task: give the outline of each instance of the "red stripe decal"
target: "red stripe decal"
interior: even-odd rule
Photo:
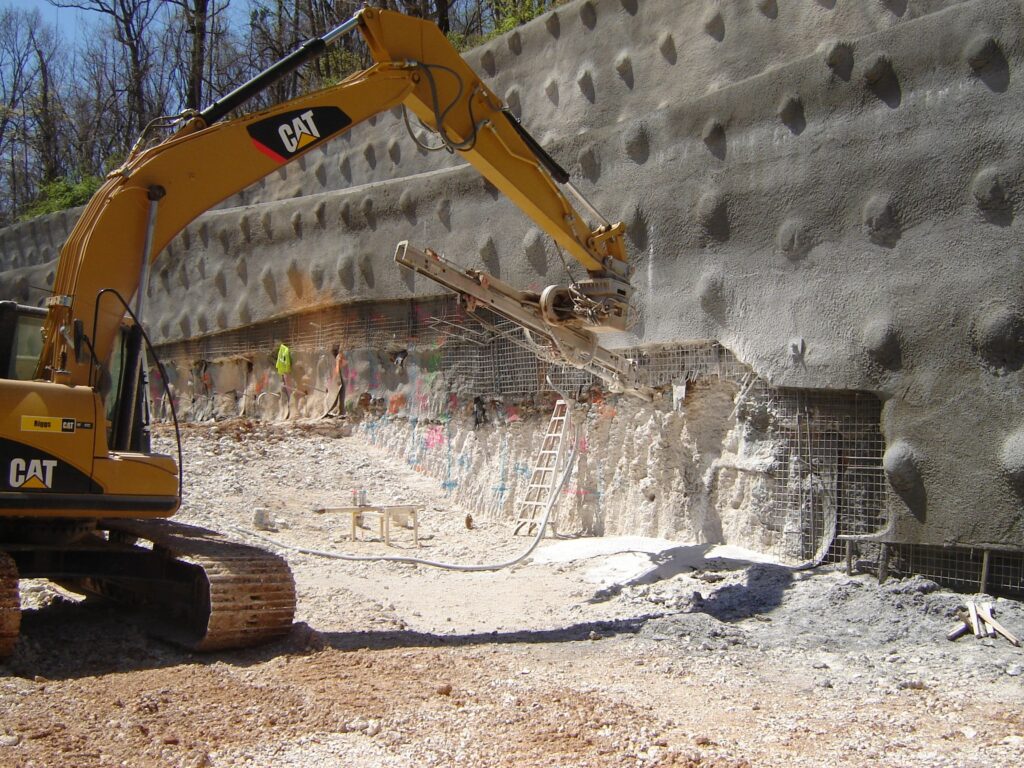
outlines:
[[[275,161],[281,164],[288,162],[288,160],[276,152],[265,145],[254,139],[252,139],[253,145],[260,151]]]

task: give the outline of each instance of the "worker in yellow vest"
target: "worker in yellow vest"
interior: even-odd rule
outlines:
[[[275,368],[282,381],[282,402],[284,413],[284,418],[287,418],[290,412],[291,389],[290,380],[290,374],[292,367],[292,361],[290,349],[281,341],[277,349]]]
[[[287,375],[291,372],[291,355],[290,350],[285,344],[281,343],[278,348],[275,367],[278,373],[283,377]]]

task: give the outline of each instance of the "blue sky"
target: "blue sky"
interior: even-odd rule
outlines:
[[[0,0],[0,7],[7,8],[13,7],[29,10],[38,10],[46,22],[57,27],[59,32],[67,39],[75,39],[81,31],[83,26],[87,25],[95,14],[86,13],[72,9],[59,9],[44,0]]]
[[[46,21],[63,25],[74,24],[77,16],[84,15],[74,9],[58,9],[45,0],[2,0],[0,6],[21,8],[29,10],[36,9],[41,13]]]
[[[87,12],[74,9],[58,9],[45,0],[0,0],[0,8],[14,7],[30,10],[34,9],[38,10],[46,22],[55,25],[60,33],[66,40],[73,41],[89,27],[101,19],[101,15],[94,12]],[[248,5],[248,0],[232,0],[229,8],[233,16],[240,11],[244,20],[246,15],[244,10]]]
[[[55,21],[58,15],[58,10],[43,0],[4,0],[0,5],[8,7],[18,7],[26,9],[37,9],[46,17],[48,21]],[[59,14],[62,16],[68,15],[71,11],[63,11]]]

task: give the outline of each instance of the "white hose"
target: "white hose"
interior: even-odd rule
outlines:
[[[552,511],[574,467],[579,442],[574,437],[572,449],[564,471],[557,485],[550,494],[539,529],[529,547],[515,558],[504,562],[493,564],[467,564],[447,563],[406,556],[389,556],[357,555],[312,549],[285,544],[276,540],[234,527],[229,527],[241,535],[259,540],[276,547],[304,554],[338,560],[361,562],[391,562],[412,564],[463,572],[476,572],[500,570],[514,565],[524,560],[536,549],[543,537]]]
[[[825,559],[835,539],[837,531],[837,506],[833,497],[832,502],[824,511],[824,517],[825,527],[815,555],[808,561],[790,567],[795,571],[809,570],[820,566]],[[821,490],[827,498],[833,496],[826,485],[815,474],[810,475],[812,485],[817,478]]]

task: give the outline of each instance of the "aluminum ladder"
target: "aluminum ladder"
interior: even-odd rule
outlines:
[[[571,423],[569,404],[565,399],[559,399],[554,406],[546,433],[543,440],[531,473],[529,484],[523,497],[517,501],[517,512],[513,534],[535,535],[554,492],[561,473],[566,471],[567,441],[566,437]],[[553,532],[555,525],[555,514],[553,510],[548,523]]]

